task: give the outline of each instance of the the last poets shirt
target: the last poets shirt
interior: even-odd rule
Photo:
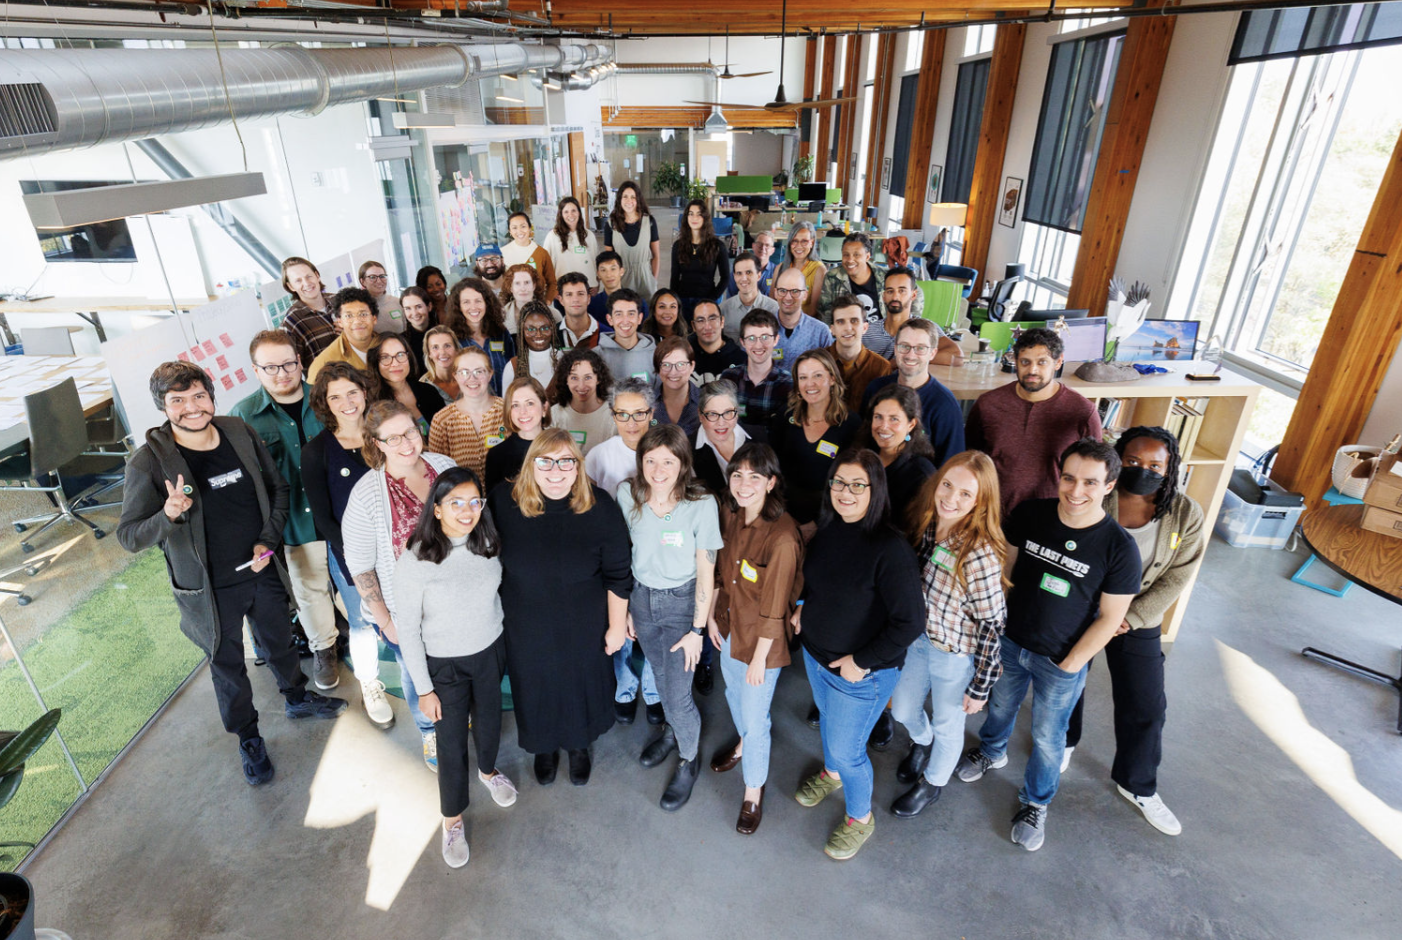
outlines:
[[[1063,525],[1058,514],[1058,499],[1027,500],[1014,509],[1003,528],[1010,545],[1019,551],[1011,577],[1014,585],[1008,597],[1006,636],[1021,647],[1061,663],[1098,615],[1100,595],[1137,595],[1141,578],[1140,556],[1132,537],[1108,515],[1092,527],[1077,529]]]

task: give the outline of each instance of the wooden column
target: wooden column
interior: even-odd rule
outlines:
[[[817,38],[810,38],[804,43],[805,53],[805,70],[804,75],[803,98],[807,100],[812,99],[814,94],[819,52]],[[812,151],[811,122],[805,126],[810,127],[810,134],[801,135],[797,154],[799,158],[809,155]]]
[[[910,140],[910,150],[908,154],[904,212],[901,227],[909,229],[921,229],[924,223],[927,186],[931,163],[930,158],[945,49],[945,42],[950,30],[934,30],[926,33]]]
[[[815,156],[814,180],[821,180],[826,178],[833,125],[832,108],[819,109],[818,131]],[[836,52],[838,39],[836,36],[824,36],[822,46],[822,55],[819,97],[824,100],[832,96],[834,81]]]
[[[1293,491],[1302,493],[1313,508],[1330,486],[1332,461],[1338,448],[1356,442],[1402,338],[1402,136],[1397,143],[1334,306],[1274,464],[1272,478]]]
[[[867,176],[864,197],[864,208],[879,204],[881,186],[882,164],[885,153],[885,142],[891,107],[895,51],[895,33],[881,33],[877,49],[878,61],[873,91],[873,112],[868,143]]]
[[[972,295],[977,296],[983,279],[989,274],[986,270],[992,233],[999,209],[1003,167],[1026,30],[1025,24],[1000,24],[997,28],[980,128],[980,136],[971,186],[962,264],[978,269],[981,274],[972,286]]]
[[[1085,219],[1067,301],[1068,309],[1086,308],[1098,315],[1106,307],[1109,279],[1114,275],[1120,248],[1176,22],[1175,16],[1131,18],[1118,67],[1085,214]],[[1149,0],[1148,6],[1176,5],[1177,0]],[[1136,273],[1125,272],[1132,281]]]
[[[838,157],[838,173],[833,185],[847,189],[853,169],[851,155],[856,123],[856,102],[850,102],[841,106],[841,116],[839,124],[837,141]],[[860,102],[860,82],[861,37],[855,33],[847,37],[842,90],[842,96],[856,96]]]

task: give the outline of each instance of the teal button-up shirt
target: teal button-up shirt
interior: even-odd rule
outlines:
[[[288,545],[302,545],[318,540],[308,499],[301,479],[301,438],[291,417],[271,396],[265,389],[261,388],[235,404],[229,414],[240,418],[253,427],[270,452],[278,469],[291,488],[288,520],[284,528],[284,542]],[[325,428],[310,406],[311,385],[303,381],[303,397],[301,401],[301,425],[309,441]]]

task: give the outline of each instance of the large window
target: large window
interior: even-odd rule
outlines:
[[[1059,43],[1053,50],[1027,182],[1024,217],[1028,221],[1070,232],[1080,233],[1124,35],[1118,32]]]
[[[1358,49],[1402,41],[1402,1],[1328,7],[1256,10],[1245,12],[1240,21],[1229,59],[1229,65],[1319,52]]]
[[[944,202],[968,203],[970,193],[991,59],[985,58],[961,64],[958,69],[953,114],[946,156],[941,196]]]
[[[901,77],[892,156],[892,168],[889,187],[890,199],[889,216],[899,228],[904,214],[905,195],[907,182],[907,167],[911,144],[911,131],[915,116],[914,114],[920,75],[916,73]]]

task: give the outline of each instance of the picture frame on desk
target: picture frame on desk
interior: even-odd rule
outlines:
[[[1015,229],[1017,209],[1020,202],[1024,183],[1023,179],[1009,176],[1005,178],[999,210],[999,224]]]

